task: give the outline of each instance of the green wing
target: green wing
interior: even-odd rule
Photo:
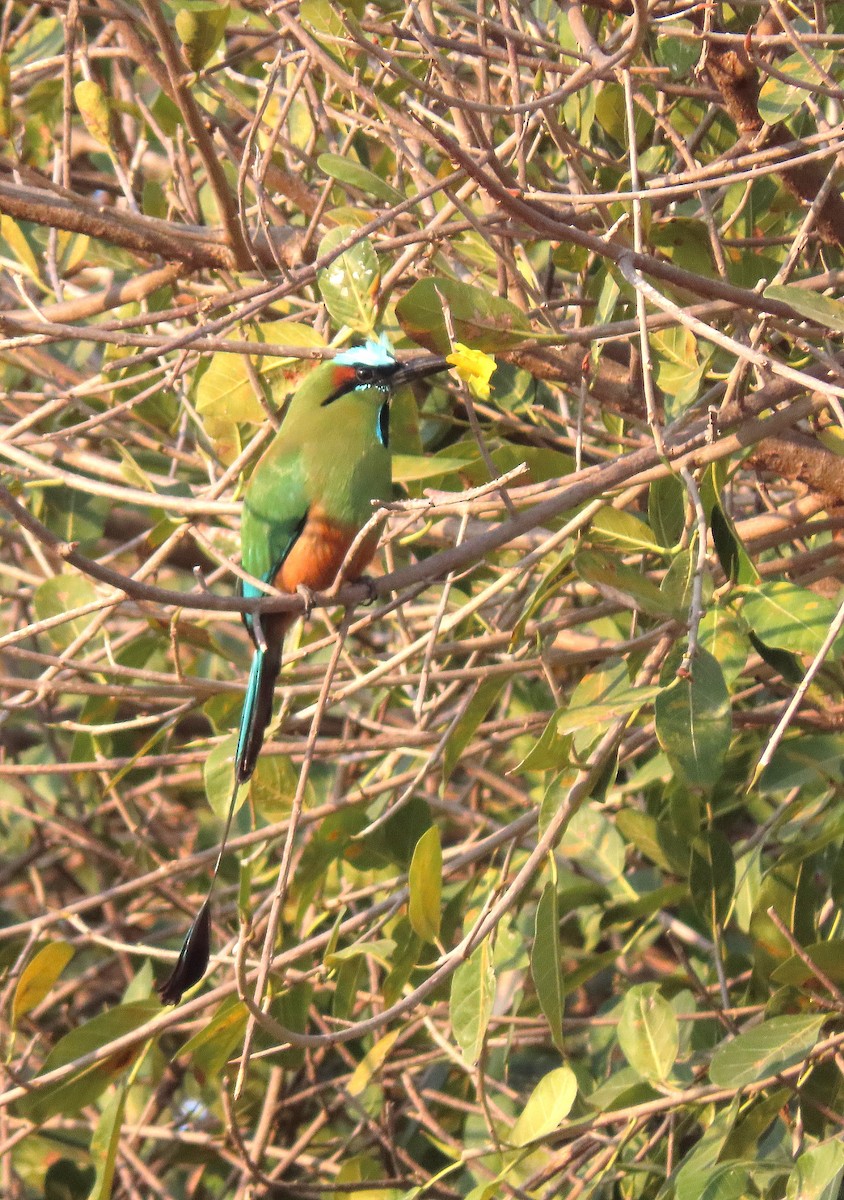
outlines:
[[[241,527],[242,564],[245,571],[257,578],[268,582],[274,577],[303,528],[309,508],[301,450],[275,443],[261,459],[250,480],[245,493]],[[248,597],[260,594],[255,586],[244,583],[243,594]]]

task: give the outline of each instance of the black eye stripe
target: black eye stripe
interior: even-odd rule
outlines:
[[[364,365],[356,367],[354,376],[322,401],[322,407],[327,406],[343,396],[360,388],[376,386],[385,390],[389,389],[392,377],[397,373],[400,364],[396,363],[378,367]]]

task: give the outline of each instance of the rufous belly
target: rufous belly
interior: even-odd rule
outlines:
[[[309,516],[304,528],[289,551],[274,581],[275,586],[282,591],[293,593],[302,585],[314,591],[325,591],[333,584],[359,531],[353,527],[336,524],[320,514]],[[358,578],[371,560],[377,547],[378,537],[376,533],[368,536],[357,550],[346,568],[345,577],[350,580]]]

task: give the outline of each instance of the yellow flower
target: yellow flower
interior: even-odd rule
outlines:
[[[480,351],[470,348],[459,342],[455,342],[452,353],[448,355],[446,361],[453,366],[461,380],[466,383],[472,396],[485,401],[490,395],[490,379],[497,366],[494,358]]]

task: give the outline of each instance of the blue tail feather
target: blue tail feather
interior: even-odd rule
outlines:
[[[241,718],[235,757],[235,777],[237,785],[245,782],[252,776],[263,742],[266,728],[272,717],[274,688],[280,668],[281,652],[281,637],[269,638],[265,648],[256,648],[253,658]]]

